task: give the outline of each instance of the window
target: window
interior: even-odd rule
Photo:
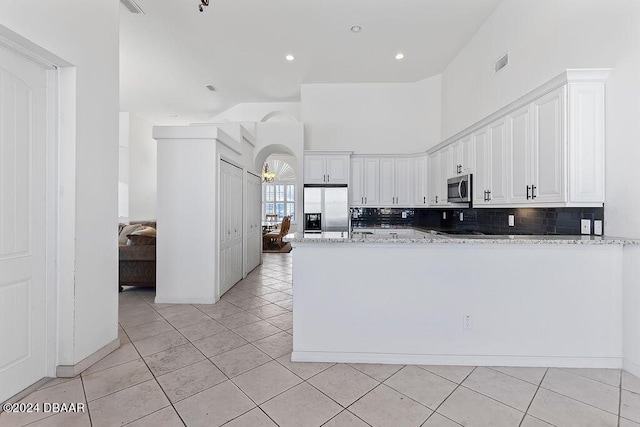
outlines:
[[[292,220],[295,220],[295,184],[273,183],[263,183],[263,193],[264,209],[265,215],[277,214],[279,220],[282,220],[286,216],[290,216]]]

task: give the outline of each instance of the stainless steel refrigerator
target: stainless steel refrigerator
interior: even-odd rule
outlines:
[[[304,193],[305,232],[349,232],[349,219],[348,190],[347,186],[304,186]],[[312,227],[306,225],[312,221],[307,221],[307,218],[317,218],[316,214],[320,214],[321,230],[317,230],[317,227]]]

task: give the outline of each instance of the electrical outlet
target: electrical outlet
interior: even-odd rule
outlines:
[[[472,317],[469,315],[465,315],[463,318],[463,329],[472,329]]]
[[[581,234],[591,234],[591,220],[589,219],[581,219]]]
[[[515,215],[508,215],[508,226],[510,227],[514,227],[515,225]]]
[[[442,219],[446,219],[446,211],[443,211],[442,214]]]
[[[459,215],[459,220],[462,221],[464,220],[463,212],[460,212]]]
[[[404,211],[402,213],[402,219],[406,219],[407,217],[407,213],[408,212]]]
[[[597,235],[601,235],[603,234],[602,227],[602,220],[594,220],[594,234]]]

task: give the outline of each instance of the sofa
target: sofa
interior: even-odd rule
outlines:
[[[152,221],[146,221],[127,224],[119,224],[119,233],[118,237],[119,249],[119,291],[123,291],[123,286],[132,286],[155,287],[156,283],[156,223]]]

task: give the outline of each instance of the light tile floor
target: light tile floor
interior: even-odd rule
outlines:
[[[264,263],[235,286],[216,305],[187,305],[153,304],[153,290],[127,288],[120,296],[121,347],[76,378],[52,380],[22,401],[27,402],[86,402],[89,410],[82,414],[0,414],[0,426],[151,426],[155,427],[224,425],[238,427],[283,426],[430,426],[520,426],[525,427],[562,426],[640,426],[640,379],[620,370],[590,369],[378,365],[366,364],[298,363],[290,362],[292,344],[291,254],[264,254]]]

